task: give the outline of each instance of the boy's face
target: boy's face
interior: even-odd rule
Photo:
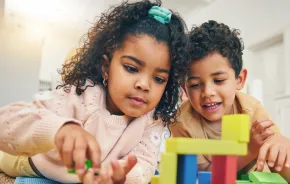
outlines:
[[[185,85],[184,87],[187,95],[193,108],[206,119],[212,122],[220,121],[223,115],[232,113],[233,102],[234,102],[236,90],[239,90],[243,88],[247,73],[246,69],[242,69],[240,75],[236,79],[234,69],[230,65],[228,59],[217,53],[213,53],[202,59],[191,63],[190,68],[185,80]]]

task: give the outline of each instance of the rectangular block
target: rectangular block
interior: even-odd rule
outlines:
[[[207,139],[202,139],[182,138],[170,138],[166,140],[166,152],[170,152],[180,154],[194,154],[198,155],[200,154],[221,155],[246,155],[247,153],[247,144],[245,143],[239,143],[232,141],[217,140]]]
[[[250,119],[248,115],[242,114],[236,114],[232,115],[224,115],[222,118],[222,140],[235,141],[241,143],[247,143],[249,142],[250,134]]]
[[[177,184],[196,184],[196,179],[198,167],[197,169],[197,155],[178,155],[178,164],[177,169],[178,167],[177,178]]]
[[[159,184],[176,184],[177,178],[177,154],[175,153],[163,153],[161,156],[161,162]]]
[[[287,184],[287,181],[281,176],[277,173],[273,173],[259,172],[251,172],[249,175],[250,180],[254,183],[257,184]]]
[[[212,156],[212,184],[233,184],[236,182],[237,174],[237,156]]]
[[[242,180],[238,180],[237,179],[236,184],[255,184],[251,182],[252,181]]]
[[[207,172],[203,171],[204,172],[198,172],[198,184],[211,184],[211,172]]]
[[[149,184],[159,184],[159,176],[157,175],[153,176],[151,179],[151,183]]]

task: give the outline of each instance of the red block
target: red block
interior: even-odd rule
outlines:
[[[237,175],[237,156],[212,156],[212,184],[234,184],[236,183]]]

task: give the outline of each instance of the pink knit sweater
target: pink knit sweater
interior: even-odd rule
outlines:
[[[129,154],[135,154],[138,160],[137,164],[127,176],[126,184],[136,183],[137,184],[148,183],[155,170],[157,164],[157,160],[163,127],[161,121],[153,121],[152,116],[153,111],[146,114],[129,122],[128,117],[111,115],[106,109],[105,94],[104,90],[98,86],[93,87],[88,87],[82,95],[78,96],[75,92],[75,88],[72,87],[69,93],[64,92],[63,89],[50,92],[46,92],[36,95],[35,100],[31,103],[19,102],[0,108],[0,150],[15,155],[21,155],[32,156],[32,161],[42,175],[50,179],[65,183],[77,183],[79,181],[76,175],[67,174],[67,170],[62,163],[55,147],[54,138],[57,132],[64,123],[69,122],[74,122],[79,124],[90,133],[95,136],[100,146],[102,164],[108,163],[112,159],[124,159]]]

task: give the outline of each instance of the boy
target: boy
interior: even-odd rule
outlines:
[[[247,70],[243,68],[242,53],[243,48],[242,41],[238,36],[239,32],[236,30],[231,31],[225,24],[220,24],[214,21],[210,21],[203,24],[199,27],[195,27],[189,34],[188,54],[190,63],[188,72],[183,85],[183,88],[189,99],[182,104],[179,120],[176,124],[170,127],[173,137],[185,137],[215,139],[220,139],[221,133],[221,119],[223,115],[230,114],[249,114],[251,121],[251,138],[248,147],[249,147],[248,154],[238,159],[238,170],[242,173],[249,172],[255,170],[262,171],[267,168],[266,159],[271,171],[279,172],[285,179],[290,180],[289,172],[290,156],[290,141],[281,135],[277,127],[271,119],[270,116],[260,102],[254,98],[237,90],[243,89],[247,76]],[[199,170],[211,170],[211,157],[206,155],[200,155],[198,159],[198,164]]]

